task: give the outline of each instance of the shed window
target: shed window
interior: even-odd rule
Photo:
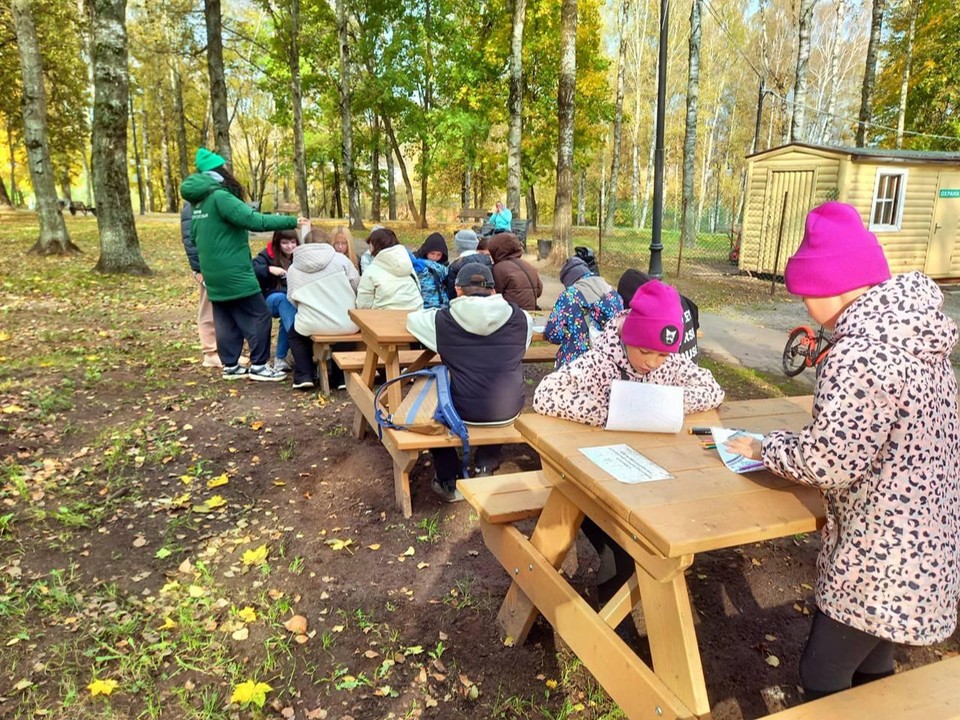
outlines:
[[[907,176],[907,170],[895,170],[878,168],[871,210],[870,230],[889,231],[900,231]]]

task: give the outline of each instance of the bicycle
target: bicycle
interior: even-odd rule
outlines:
[[[783,351],[782,360],[782,366],[786,376],[793,377],[799,374],[806,368],[816,366],[819,372],[819,366],[828,353],[833,344],[829,333],[821,326],[815,334],[809,326],[798,326],[791,331]]]

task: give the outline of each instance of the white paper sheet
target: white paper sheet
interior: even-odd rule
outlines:
[[[588,458],[599,467],[619,481],[628,484],[633,484],[668,479],[673,477],[670,473],[641,454],[626,444],[580,448],[580,452]]]
[[[543,333],[545,330],[545,325],[532,324],[532,329],[534,333]]]
[[[763,441],[764,436],[761,434],[721,427],[711,427],[711,433],[719,455],[727,468],[735,472],[742,474],[764,469],[765,465],[762,461],[749,459],[737,454],[731,453],[726,449],[724,444],[730,440],[739,437],[749,437]]]
[[[683,410],[683,388],[622,380],[614,380],[611,386],[608,416],[605,429],[619,431],[632,431],[666,433],[678,433],[682,428],[684,419]]]

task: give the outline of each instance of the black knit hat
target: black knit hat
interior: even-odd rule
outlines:
[[[442,253],[441,263],[445,265],[448,261],[448,251],[445,239],[442,234],[436,232],[429,235],[416,253],[417,257],[425,259],[430,252],[437,251]]]

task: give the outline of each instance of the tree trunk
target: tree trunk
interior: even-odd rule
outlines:
[[[629,0],[621,0],[621,4],[619,28],[619,44],[615,115],[614,120],[611,171],[607,200],[605,232],[609,233],[614,226],[618,200],[618,191],[622,134],[624,93],[626,62],[626,32],[629,14]]]
[[[69,172],[66,168],[60,173],[60,184],[62,196],[68,203],[72,203],[72,199],[71,180]]]
[[[530,229],[535,232],[537,231],[538,221],[538,205],[535,193],[535,189],[533,184],[531,184],[528,189],[526,198],[527,212],[527,218]]]
[[[875,79],[878,61],[884,6],[884,0],[873,0],[871,24],[861,96],[861,103],[855,141],[855,147],[864,147],[866,141],[867,127],[872,119],[872,103]]]
[[[521,161],[522,121],[522,95],[523,91],[522,60],[523,35],[525,20],[526,0],[513,0],[513,11],[511,41],[509,97],[508,98],[509,122],[508,128],[507,187],[506,205],[512,212],[517,213],[520,205]]]
[[[6,185],[0,177],[0,206],[7,207],[13,209],[13,204],[7,191]]]
[[[428,161],[429,155],[429,147],[426,138],[421,138],[421,157],[420,188],[419,218],[416,227],[422,229],[427,228],[426,211],[427,213],[427,191],[429,171],[429,165]]]
[[[155,211],[155,206],[152,188],[151,179],[152,174],[151,170],[147,116],[145,104],[147,98],[142,98],[141,116],[142,124],[143,163],[145,194],[147,207],[151,213]]]
[[[834,34],[834,42],[831,54],[827,88],[836,88],[838,80],[841,43],[840,42],[843,24],[845,5],[844,1],[838,1],[836,8],[836,24]],[[832,141],[833,136],[833,128],[835,121],[834,114],[837,92],[828,91],[827,96],[826,118],[823,131],[820,138],[821,143]]]
[[[694,206],[695,159],[699,93],[699,75],[701,28],[701,0],[693,0],[690,18],[689,63],[687,94],[686,124],[684,138],[682,188],[682,220],[681,241],[684,247],[693,247],[696,242],[696,212]]]
[[[355,176],[353,160],[351,94],[349,43],[346,11],[344,5],[344,0],[336,0],[336,8],[339,45],[340,78],[338,85],[342,132],[342,160],[347,191],[350,215],[349,224],[351,229],[360,230],[364,228],[360,215],[359,198],[359,190]]]
[[[93,177],[97,202],[97,222],[100,239],[100,257],[94,270],[110,273],[152,274],[141,254],[132,209],[127,172],[127,113],[129,86],[125,17],[126,0],[93,0],[93,24],[95,53],[93,57],[95,85],[94,112],[92,129]]]
[[[221,0],[204,0],[204,11],[207,41],[207,54],[214,136],[214,141],[218,152],[225,160],[228,166],[231,165],[232,157],[230,139],[230,124],[228,112],[228,102],[224,68],[223,55],[221,8]]]
[[[577,225],[583,225],[585,221],[585,213],[586,201],[585,192],[586,188],[585,179],[586,172],[582,167],[578,175],[578,190],[577,213]]]
[[[559,267],[572,255],[572,211],[571,202],[574,147],[574,122],[576,65],[577,0],[562,0],[561,15],[561,56],[558,89],[558,139],[557,174],[551,263]]]
[[[325,170],[326,160],[321,158],[320,165],[321,200],[321,205],[319,215],[321,217],[330,217],[331,213],[329,208],[327,196],[327,187]]]
[[[289,63],[291,75],[291,93],[294,145],[294,170],[296,190],[301,216],[310,218],[310,211],[305,156],[302,89],[301,85],[299,40],[300,30],[300,0],[290,0],[289,10],[290,14]]]
[[[643,66],[643,51],[645,47],[645,42],[648,14],[648,5],[647,0],[641,0],[643,7],[643,18],[641,28],[637,38],[638,51],[635,65],[634,80],[634,106],[632,156],[632,205],[633,227],[638,228],[642,226],[639,199],[640,177],[640,166],[639,162],[640,152],[640,104],[641,94],[639,90],[641,84],[640,71]]]
[[[656,143],[652,137],[648,152],[648,161],[644,181],[644,196],[641,214],[641,219],[640,226],[645,228],[648,215],[653,185],[652,179],[654,171]],[[656,115],[656,103],[654,102],[653,114]],[[656,132],[655,122],[652,132]]]
[[[373,118],[371,140],[372,147],[371,152],[371,219],[376,222],[381,221],[381,198],[380,175],[380,124],[379,117],[374,113]]]
[[[6,126],[7,134],[7,142],[9,153],[10,175],[10,199],[15,207],[22,205],[22,198],[18,197],[19,193],[16,180],[16,159],[14,142],[13,137],[12,118],[8,117]]]
[[[72,243],[59,207],[52,165],[49,152],[47,122],[47,102],[42,63],[31,0],[12,0],[12,10],[22,75],[22,100],[24,135],[40,227],[38,239],[29,252],[43,254],[65,254],[80,250]]]
[[[142,217],[145,213],[145,192],[142,167],[139,149],[139,142],[137,130],[136,115],[133,96],[131,94],[128,99],[130,123],[131,122],[135,167],[137,182],[139,205],[139,213]]]
[[[918,11],[919,0],[909,0],[910,8],[910,16],[907,38],[907,43],[904,62],[904,68],[901,81],[896,142],[897,149],[902,148],[904,135],[908,93],[912,62],[912,58]]]
[[[161,114],[161,168],[163,183],[166,213],[175,213],[179,210],[178,194],[176,190],[177,186],[173,177],[172,160],[170,150],[170,133],[168,111],[163,94],[159,93],[157,99]]]
[[[334,184],[334,199],[335,217],[342,219],[344,215],[341,191],[341,179],[339,163],[335,158],[333,162],[334,176],[333,180]]]
[[[807,80],[810,49],[811,19],[816,0],[801,0],[800,4],[798,30],[798,46],[794,92],[793,111],[791,125],[791,141],[797,142],[804,140],[806,136],[804,124],[805,120],[805,108],[807,89]]]
[[[182,182],[189,174],[189,167],[186,126],[183,97],[182,79],[178,70],[174,69],[172,72],[174,91],[174,111],[177,128],[178,151],[180,175],[179,180]]]
[[[389,144],[384,154],[387,177],[388,205],[388,219],[394,222],[397,218],[397,205],[396,198],[395,177],[393,159],[393,155]]]
[[[406,192],[407,198],[408,208],[413,219],[416,227],[421,227],[421,221],[414,200],[412,184],[409,178],[407,170],[389,117],[383,115],[384,126],[399,165]]]

